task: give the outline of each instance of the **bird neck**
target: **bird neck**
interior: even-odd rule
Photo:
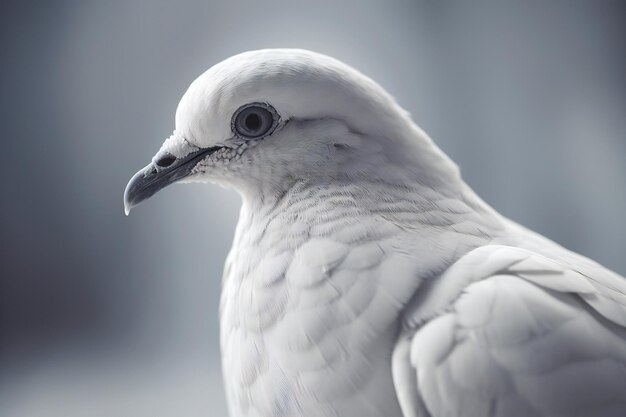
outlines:
[[[370,241],[403,242],[403,250],[424,262],[424,271],[435,271],[445,267],[475,247],[488,243],[502,234],[505,228],[504,219],[485,203],[462,181],[457,186],[439,190],[414,182],[410,185],[381,181],[365,181],[314,183],[301,180],[295,181],[281,193],[259,193],[253,198],[244,198],[234,242],[236,246],[254,247],[274,251],[294,251],[311,238],[327,238],[341,243],[360,244]]]

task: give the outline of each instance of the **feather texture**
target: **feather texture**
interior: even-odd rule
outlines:
[[[403,369],[402,373],[395,371],[395,383],[405,391],[410,385],[426,407],[416,406],[414,399],[402,401],[405,415],[462,416],[609,416],[626,415],[626,331],[621,321],[626,308],[615,302],[615,292],[607,292],[607,288],[624,288],[622,278],[592,263],[563,250],[562,258],[575,260],[572,265],[524,249],[497,245],[489,245],[471,251],[444,273],[438,282],[442,287],[446,281],[465,281],[462,291],[447,291],[447,295],[452,301],[447,309],[426,322],[418,318],[433,315],[424,303],[404,312],[405,325],[394,355],[394,369]],[[412,375],[404,370],[407,365],[413,367]],[[472,269],[481,273],[469,273]]]

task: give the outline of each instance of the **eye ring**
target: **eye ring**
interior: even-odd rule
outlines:
[[[257,102],[253,102],[244,105],[238,108],[233,115],[231,123],[231,128],[234,134],[241,138],[246,140],[257,139],[270,135],[276,128],[280,119],[278,114],[274,107],[267,103]]]

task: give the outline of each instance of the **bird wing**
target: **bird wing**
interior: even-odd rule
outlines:
[[[474,250],[463,257],[415,296],[404,312],[403,328],[395,347],[393,357],[394,386],[405,416],[464,416],[468,417],[505,416],[626,416],[626,279],[582,257],[567,256],[558,261],[527,250],[507,246],[489,245]],[[446,294],[454,294],[452,301]]]

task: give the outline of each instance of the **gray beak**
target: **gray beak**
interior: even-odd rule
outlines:
[[[124,194],[124,209],[127,216],[131,209],[167,186],[180,180],[190,175],[193,169],[200,160],[219,149],[221,147],[213,147],[193,152],[183,158],[177,158],[170,154],[166,153],[138,172],[133,176],[127,185]]]

